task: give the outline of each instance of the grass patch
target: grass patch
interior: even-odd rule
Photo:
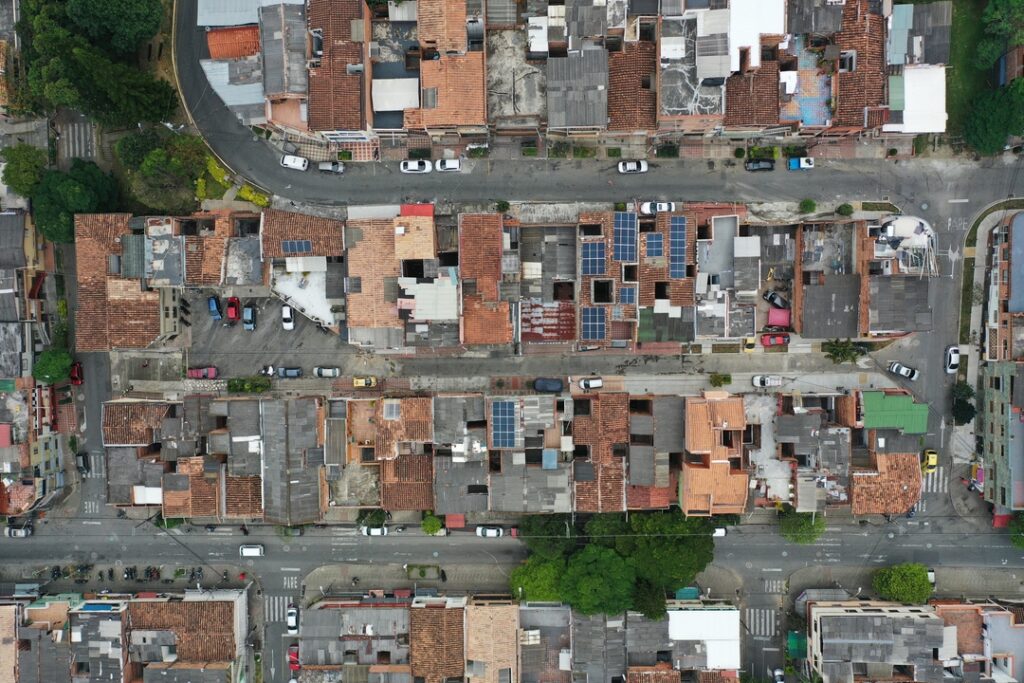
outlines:
[[[621,148],[615,147],[611,147],[606,149],[606,153],[607,157],[612,158],[621,158],[622,154]]]
[[[678,145],[667,143],[658,146],[656,152],[656,158],[678,158],[679,154],[679,149]]]
[[[959,334],[959,343],[966,344],[970,343],[971,331],[970,319],[973,302],[974,271],[975,261],[975,257],[969,257],[964,259],[962,278],[960,315]]]
[[[991,207],[981,214],[969,230],[965,243],[965,247],[976,247],[977,241],[977,232],[983,219],[995,211],[1024,209],[1024,199],[1011,199],[999,203]]]
[[[521,147],[520,152],[522,157],[538,157],[538,147]]]
[[[924,134],[918,134],[913,141],[913,151],[915,156],[919,156],[928,150],[929,142],[928,135]]]
[[[237,193],[237,197],[243,201],[247,201],[264,208],[269,207],[271,202],[269,197],[246,183]]]
[[[721,353],[739,353],[741,350],[741,345],[736,343],[714,343],[712,346],[712,353],[716,354]]]
[[[970,115],[972,107],[984,90],[990,87],[990,71],[975,68],[974,60],[980,40],[984,31],[981,17],[987,0],[957,0],[953,5],[950,57],[951,68],[947,71],[946,105],[948,116],[947,132],[957,135],[962,134],[966,122]]]
[[[750,148],[747,153],[748,158],[751,160],[773,160],[777,158],[779,151],[777,147],[773,146],[757,147],[756,146]]]
[[[597,154],[596,148],[588,147],[573,147],[573,158],[578,159],[594,158]]]
[[[889,202],[861,202],[861,209],[864,211],[877,211],[895,213],[900,213],[900,210],[893,204]]]
[[[352,161],[352,154],[351,150],[340,150],[337,154],[337,161]]]
[[[489,154],[489,147],[475,147],[467,150],[467,156],[470,158],[486,158]]]
[[[432,155],[430,148],[416,148],[408,150],[408,158],[412,160],[430,160]]]
[[[570,143],[562,142],[556,142],[548,148],[548,156],[552,158],[566,158],[569,156],[571,149]]]
[[[271,386],[270,378],[262,376],[251,376],[253,377],[233,378],[228,379],[227,386],[228,393],[261,393],[270,390]]]

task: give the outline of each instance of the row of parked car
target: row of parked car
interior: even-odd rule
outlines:
[[[432,171],[443,172],[461,172],[461,159],[441,159],[433,162],[429,160],[403,160],[400,164],[400,172],[411,174],[424,174]],[[301,171],[308,170],[310,163],[308,159],[300,156],[285,154],[280,161],[280,165],[285,168]],[[317,169],[320,173],[343,174],[345,170],[344,164],[339,161],[318,162]]]
[[[960,365],[960,349],[958,345],[952,345],[946,348],[944,356],[944,368],[946,373],[952,375],[958,372]],[[916,381],[920,375],[920,371],[895,360],[888,364],[887,369],[890,373],[904,378],[910,381]]]

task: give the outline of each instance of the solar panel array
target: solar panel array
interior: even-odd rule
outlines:
[[[604,275],[606,268],[606,261],[605,246],[604,242],[590,242],[582,244],[582,275]]]
[[[632,262],[637,261],[637,217],[635,213],[629,212],[615,212],[614,217],[614,259],[619,261]]]
[[[649,257],[660,257],[664,255],[664,248],[663,235],[659,233],[652,233],[647,236],[646,243],[646,255]]]
[[[587,340],[604,340],[606,332],[606,321],[605,308],[582,308],[582,339]]]
[[[282,251],[286,254],[307,253],[312,251],[312,242],[309,240],[282,240]]]
[[[621,287],[619,291],[620,293],[620,304],[636,304],[636,287]]]
[[[675,278],[681,278],[686,276],[686,218],[682,216],[671,216],[670,221],[669,276]]]
[[[515,448],[515,403],[511,401],[493,401],[492,406],[492,440],[495,448]]]

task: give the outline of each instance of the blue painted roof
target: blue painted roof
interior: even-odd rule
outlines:
[[[1024,212],[1016,214],[1011,225],[1010,296],[1008,307],[1010,313],[1024,313]]]

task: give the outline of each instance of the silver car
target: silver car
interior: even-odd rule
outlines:
[[[318,366],[313,369],[314,376],[321,378],[336,378],[340,376],[340,369],[336,367],[324,367]]]
[[[618,172],[621,174],[640,174],[648,172],[648,162],[645,160],[627,160],[618,162]]]
[[[947,348],[945,355],[945,369],[947,374],[956,374],[960,366],[960,349],[958,345],[952,345]]]
[[[434,168],[438,172],[459,172],[461,169],[461,160],[457,159],[440,159],[435,162]]]

